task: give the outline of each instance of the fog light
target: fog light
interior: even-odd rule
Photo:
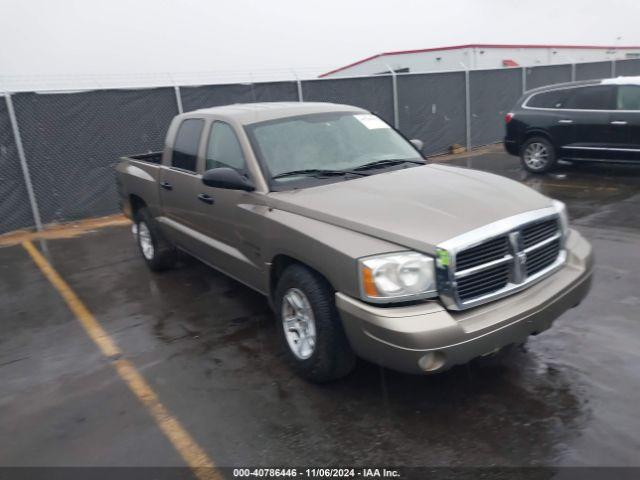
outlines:
[[[432,351],[434,352],[429,352],[424,355],[418,360],[418,367],[424,371],[429,372],[434,371],[440,369],[444,365],[445,361],[445,357],[444,353],[437,351]]]

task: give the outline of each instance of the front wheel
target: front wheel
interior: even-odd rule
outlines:
[[[554,147],[546,138],[540,137],[534,137],[527,140],[522,147],[521,152],[521,160],[524,168],[528,171],[534,173],[543,173],[552,169],[556,162],[556,156]]]
[[[275,301],[278,329],[288,362],[299,375],[313,382],[326,382],[340,378],[350,373],[355,364],[355,357],[344,332],[334,299],[334,292],[325,279],[315,272],[301,265],[292,265],[284,271],[276,287]]]

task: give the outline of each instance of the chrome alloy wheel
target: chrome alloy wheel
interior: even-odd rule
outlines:
[[[526,147],[524,154],[524,161],[528,167],[529,167],[533,170],[540,170],[544,168],[547,164],[549,160],[549,152],[548,148],[545,144],[538,142],[533,142]]]
[[[281,315],[285,337],[292,353],[300,360],[305,360],[312,356],[314,352],[316,343],[316,328],[314,315],[309,301],[304,293],[301,290],[294,288],[287,290],[282,300]]]
[[[154,248],[149,229],[145,222],[139,222],[137,233],[139,242],[142,252],[144,256],[147,260],[152,260],[154,256]]]

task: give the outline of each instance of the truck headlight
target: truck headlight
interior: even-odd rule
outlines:
[[[568,236],[569,226],[569,221],[566,206],[563,202],[557,200],[553,200],[553,206],[559,216],[561,229],[564,237]]]
[[[433,258],[417,252],[400,252],[363,258],[359,260],[360,291],[364,300],[379,303],[398,301],[408,301],[422,298],[435,297],[437,293],[435,271]]]

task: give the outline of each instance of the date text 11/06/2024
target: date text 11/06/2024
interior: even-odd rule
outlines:
[[[303,478],[355,478],[359,477],[366,478],[399,478],[400,474],[398,470],[383,468],[306,468],[302,469],[292,468],[238,468],[233,470],[233,478],[248,478],[252,477],[265,478],[276,478],[287,477],[294,478],[298,477]]]

